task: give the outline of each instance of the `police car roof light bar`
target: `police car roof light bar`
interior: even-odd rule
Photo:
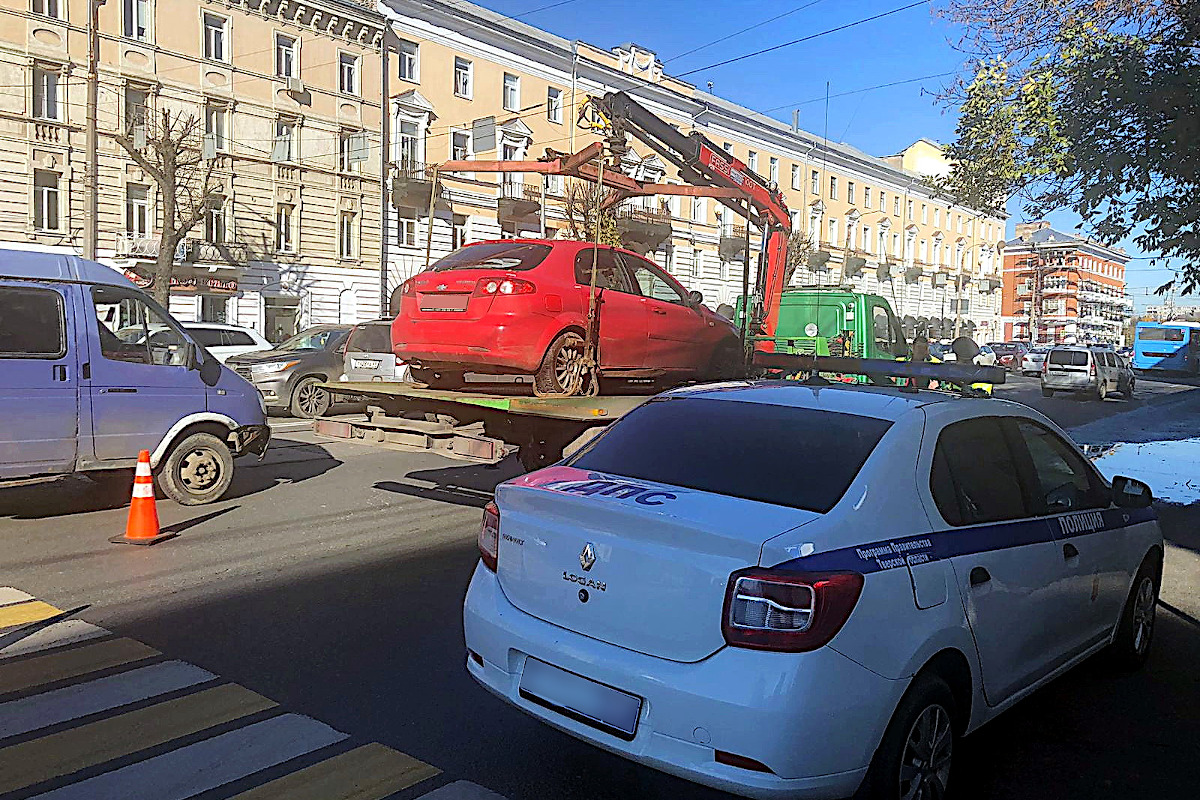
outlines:
[[[1004,368],[962,364],[897,361],[781,353],[767,353],[759,351],[754,354],[754,366],[791,372],[824,372],[900,378],[922,378],[957,384],[988,383],[997,385],[1005,383],[1006,373]]]

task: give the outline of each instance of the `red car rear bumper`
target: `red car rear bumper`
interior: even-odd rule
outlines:
[[[408,362],[415,361],[428,368],[443,368],[462,365],[475,372],[490,373],[533,373],[539,367],[552,333],[560,329],[553,317],[523,314],[517,315],[489,314],[466,325],[457,320],[414,319],[401,317],[393,328],[394,351],[399,358]]]

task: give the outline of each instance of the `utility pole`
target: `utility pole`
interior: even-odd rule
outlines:
[[[389,35],[391,31],[390,21],[385,28],[381,43],[381,93],[380,97],[381,113],[380,184],[380,254],[379,277],[380,288],[379,317],[384,318],[390,315],[388,283],[388,228],[389,206],[390,146],[389,49]]]
[[[88,61],[86,115],[86,154],[87,162],[86,225],[84,231],[84,257],[93,261],[96,257],[98,230],[98,163],[97,126],[99,43],[99,8],[106,0],[89,0],[89,10],[87,30],[88,40]]]

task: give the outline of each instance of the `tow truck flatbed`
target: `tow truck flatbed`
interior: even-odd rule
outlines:
[[[332,394],[363,399],[367,404],[367,413],[362,421],[322,419],[314,421],[314,431],[322,437],[355,440],[405,450],[425,450],[476,463],[495,463],[516,450],[523,466],[532,470],[559,460],[567,447],[585,437],[595,436],[602,428],[647,400],[651,396],[535,397],[514,393],[430,389],[421,384],[394,382],[329,382],[321,386]]]

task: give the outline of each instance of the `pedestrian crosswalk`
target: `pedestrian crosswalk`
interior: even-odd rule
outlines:
[[[366,800],[420,795],[420,789],[407,790],[440,774],[437,768],[377,742],[362,742],[315,719],[286,710],[272,700],[192,664],[174,660],[140,642],[74,618],[38,626],[61,611],[17,589],[0,587],[0,800],[183,800],[201,795],[206,800]],[[438,787],[427,795],[437,798],[496,796],[473,784],[460,782]]]

